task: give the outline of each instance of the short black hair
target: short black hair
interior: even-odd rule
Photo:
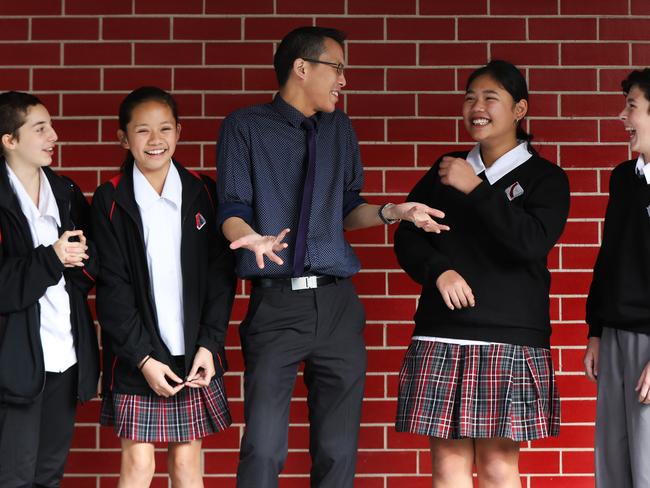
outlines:
[[[278,82],[280,87],[285,85],[289,77],[294,61],[299,58],[310,58],[317,59],[324,51],[324,44],[325,38],[330,38],[336,41],[342,48],[347,34],[337,29],[324,27],[308,26],[304,26],[296,29],[287,34],[282,40],[274,56],[274,66]]]
[[[636,86],[643,92],[646,99],[650,102],[650,68],[646,68],[642,70],[635,70],[629,73],[629,75],[621,82],[621,86],[624,93],[627,96],[633,87]]]
[[[13,91],[9,91],[0,94],[0,137],[6,134],[10,134],[17,139],[18,135],[18,130],[24,125],[28,111],[32,106],[41,105],[43,104],[36,96],[23,92]]]

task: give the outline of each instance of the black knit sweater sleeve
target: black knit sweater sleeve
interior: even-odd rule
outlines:
[[[509,261],[530,262],[545,259],[559,238],[563,230],[568,216],[570,199],[568,178],[562,169],[541,159],[538,164],[545,164],[545,174],[535,182],[535,186],[523,189],[528,193],[523,206],[514,205],[508,199],[504,191],[484,181],[467,196],[475,213],[485,225],[484,231],[488,233],[495,245],[493,248],[502,256],[506,256]]]
[[[418,228],[410,222],[404,221],[399,225],[394,238],[394,248],[399,264],[413,280],[420,284],[433,283],[441,273],[452,268],[448,257],[436,248],[436,234],[430,234]],[[435,206],[435,201],[432,201],[432,190],[437,181],[438,162],[429,170],[419,181],[408,196],[406,201],[423,203]]]

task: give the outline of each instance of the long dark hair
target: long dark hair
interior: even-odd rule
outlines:
[[[15,91],[8,91],[0,94],[0,138],[8,133],[18,140],[18,131],[25,123],[28,111],[32,106],[43,105],[40,99],[35,96],[28,93]],[[5,162],[4,149],[0,141],[0,162]]]
[[[529,101],[529,95],[526,81],[523,75],[516,66],[507,61],[501,60],[491,60],[488,64],[475,70],[469,77],[466,84],[466,91],[468,91],[471,84],[480,76],[487,75],[494,79],[500,85],[511,95],[515,103],[521,100]],[[522,119],[517,122],[516,131],[516,139],[526,141],[528,149],[533,155],[538,153],[532,146],[533,135],[524,130],[522,126]]]
[[[157,87],[149,86],[144,86],[134,90],[126,96],[119,106],[119,128],[126,134],[128,125],[131,121],[133,110],[140,104],[150,101],[156,101],[167,105],[171,110],[176,123],[180,122],[179,121],[178,111],[176,102],[171,94]],[[134,157],[129,149],[121,166],[121,172],[131,166],[134,161]]]

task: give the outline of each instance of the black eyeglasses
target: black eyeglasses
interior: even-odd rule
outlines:
[[[340,75],[339,76],[343,74],[345,69],[345,65],[341,63],[338,63],[325,61],[309,58],[301,58],[306,61],[314,63],[324,64],[332,67],[336,69],[337,75]]]

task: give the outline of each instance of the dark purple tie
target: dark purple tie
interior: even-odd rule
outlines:
[[[295,243],[293,266],[293,277],[303,276],[305,266],[305,261],[307,234],[309,226],[309,219],[314,187],[315,173],[316,147],[316,126],[314,120],[305,117],[301,125],[307,132],[307,165],[302,197]]]

